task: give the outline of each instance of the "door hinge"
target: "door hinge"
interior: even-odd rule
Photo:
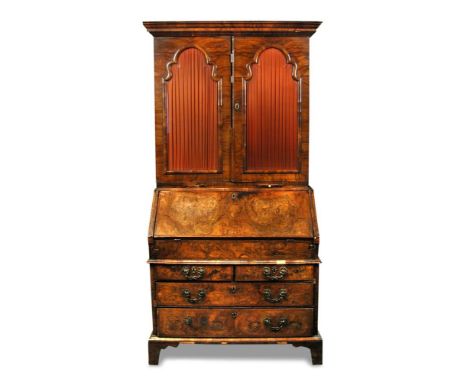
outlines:
[[[230,62],[233,63],[234,63],[234,52],[231,52],[230,55]]]
[[[234,81],[234,76],[231,76],[231,82],[233,85]]]

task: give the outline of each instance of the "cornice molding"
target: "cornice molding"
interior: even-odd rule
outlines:
[[[171,36],[207,36],[225,34],[223,35],[246,36],[312,36],[322,22],[310,21],[182,21],[178,22],[170,21],[146,21],[142,23],[154,37]]]

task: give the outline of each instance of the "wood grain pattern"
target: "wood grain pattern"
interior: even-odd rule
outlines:
[[[193,265],[211,265],[215,264],[222,265],[276,265],[280,264],[303,265],[318,265],[321,263],[320,259],[304,260],[192,260],[178,259],[180,260],[172,259],[150,259],[146,262],[151,265],[180,265],[184,264]]]
[[[156,285],[156,296],[153,302],[155,306],[259,306],[304,306],[313,304],[313,284],[309,283],[208,283],[195,282],[182,283],[158,282]],[[198,302],[192,303],[188,301],[182,293],[186,290],[190,291],[191,295],[195,297],[200,290],[206,291],[205,297]],[[277,302],[272,302],[265,298],[265,290],[270,290],[272,299],[279,299],[281,290],[285,291],[286,297]]]
[[[256,190],[236,192],[232,191],[204,190],[203,192],[190,190],[172,191],[160,190],[159,195],[155,233],[156,237],[278,237],[301,238],[313,238],[312,221],[309,195],[308,191],[292,191],[270,190],[260,191]]]
[[[150,255],[150,259],[198,260],[254,260],[258,261],[265,260],[289,260],[312,259],[318,259],[318,246],[311,241],[294,239],[286,240],[208,240],[201,239],[197,240],[190,240],[186,239],[178,240],[174,240],[168,239],[164,240],[156,239]]]
[[[178,52],[173,62],[169,64],[166,85],[167,144],[168,148],[168,172],[216,172],[220,170],[218,132],[218,101],[222,96],[222,89],[220,85],[218,98],[218,81],[212,75],[216,68],[209,64],[209,59],[197,48],[188,48]]]
[[[313,325],[313,308],[259,308],[255,309],[249,308],[214,308],[210,309],[204,308],[158,308],[158,336],[165,337],[269,337],[286,337],[309,336],[313,335],[312,329]],[[268,328],[263,322],[267,318],[271,319],[272,325],[276,327],[281,319],[288,319],[288,325],[276,332]]]
[[[153,36],[211,36],[240,35],[263,35],[275,35],[286,36],[290,35],[301,36],[312,36],[321,23],[316,21],[179,21],[175,22],[167,21],[146,21],[142,23]]]
[[[294,77],[295,73],[295,65],[288,63],[288,55],[276,48],[267,48],[260,53],[251,67],[251,73],[246,85],[246,171],[251,172],[262,172],[289,171],[294,172],[298,170],[298,135],[299,115],[298,111],[299,83]]]
[[[278,276],[281,268],[285,268],[287,271],[280,281],[299,281],[306,280],[313,281],[313,265],[270,265],[266,266],[260,265],[244,265],[236,267],[235,281],[252,281],[269,280],[267,276],[265,276],[265,267],[269,268],[270,272],[272,276]]]
[[[147,238],[150,251],[150,258],[152,252],[154,241],[154,230],[156,218],[157,205],[158,201],[158,192],[155,190],[153,193],[149,224]]]

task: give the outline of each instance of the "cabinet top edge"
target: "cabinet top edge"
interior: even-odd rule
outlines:
[[[320,21],[176,21],[144,21],[143,24],[149,32],[154,36],[190,36],[225,35],[266,36],[271,35],[312,36],[320,25]]]

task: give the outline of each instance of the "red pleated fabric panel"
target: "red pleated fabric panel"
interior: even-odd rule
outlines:
[[[167,118],[168,160],[168,170],[175,172],[186,172],[209,171],[218,170],[218,144],[217,121],[217,82],[213,80],[211,75],[212,67],[206,63],[204,54],[196,48],[188,48],[182,52],[178,58],[178,63],[171,66],[172,77],[167,83],[166,103]]]
[[[257,64],[252,64],[252,78],[247,82],[246,139],[246,164],[247,170],[256,171],[273,171],[278,170],[293,171],[298,169],[298,82],[292,78],[292,65],[287,63],[284,54],[276,48],[268,48],[261,53]]]

